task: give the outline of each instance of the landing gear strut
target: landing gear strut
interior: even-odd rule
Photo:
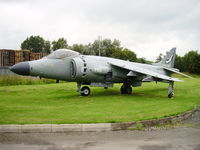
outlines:
[[[172,82],[169,82],[168,93],[168,98],[172,98],[174,95],[174,81],[170,81]]]
[[[124,84],[122,85],[120,91],[121,89],[121,94],[132,94],[132,87],[130,85],[126,85]]]
[[[81,89],[81,84],[79,83],[77,83],[77,92],[81,92],[79,93],[83,96],[89,96],[90,94],[90,88],[87,86],[83,86]]]

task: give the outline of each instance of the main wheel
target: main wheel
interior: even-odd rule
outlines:
[[[120,89],[121,93],[122,94],[126,94],[125,90],[125,86],[123,84]]]
[[[122,85],[120,91],[121,89],[121,94],[131,94],[132,92],[132,87],[127,85]]]
[[[168,93],[168,98],[172,98],[174,95],[174,93],[172,91],[169,95]]]
[[[81,94],[82,96],[86,96],[90,95],[90,88],[87,86],[83,86],[81,89]]]
[[[132,94],[132,87],[130,86],[126,86],[126,94]]]

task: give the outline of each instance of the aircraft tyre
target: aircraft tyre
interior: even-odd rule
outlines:
[[[121,94],[125,94],[125,89],[123,84],[120,89],[121,93]]]
[[[169,95],[168,93],[168,98],[172,98],[174,95],[174,93],[172,91]]]
[[[132,94],[132,87],[128,85],[122,85],[120,91],[121,89],[121,94]]]
[[[132,87],[130,86],[126,86],[126,93],[128,94],[132,94]]]
[[[90,88],[87,86],[83,86],[81,89],[81,94],[82,96],[86,96],[90,95]]]

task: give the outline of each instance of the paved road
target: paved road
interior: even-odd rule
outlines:
[[[200,111],[198,111],[190,118],[186,122],[185,126],[177,126],[174,128],[162,129],[158,129],[150,131],[121,131],[99,132],[84,132],[62,133],[23,133],[19,134],[15,133],[0,133],[0,150],[54,150],[200,150]]]
[[[87,132],[65,133],[35,133],[11,134],[0,134],[0,150],[20,150],[24,149],[33,150],[169,150],[173,149],[180,150],[200,150],[200,125],[196,125],[191,127],[185,126],[167,129],[148,131],[127,131],[93,132]]]

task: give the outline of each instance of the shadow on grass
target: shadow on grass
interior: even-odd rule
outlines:
[[[163,92],[167,93],[167,89],[166,88],[162,88],[148,89],[143,90],[142,87],[140,91],[139,90],[135,91],[134,92],[134,87],[133,90],[132,94],[125,94],[124,95],[129,96],[135,96],[144,97],[148,96],[155,97],[164,97],[158,94],[162,94]],[[100,90],[102,91],[98,90],[99,91],[93,90],[95,91],[91,92],[91,96],[114,96],[123,95],[123,93],[122,95],[120,91],[120,90],[112,89],[110,89],[106,90]],[[166,97],[166,95],[163,96]]]
[[[120,94],[122,93],[118,90],[114,89],[91,89],[91,93],[90,96],[81,96],[78,92],[74,92],[66,91],[66,94],[62,94],[55,96],[53,96],[53,98],[60,99],[70,99],[85,98],[102,97],[106,97],[104,96],[111,97],[123,96],[126,97],[132,97],[151,98],[166,98],[167,96],[167,89],[163,88],[157,88],[155,89],[147,89],[139,91],[137,90],[138,91],[134,91],[134,89],[132,94]]]

